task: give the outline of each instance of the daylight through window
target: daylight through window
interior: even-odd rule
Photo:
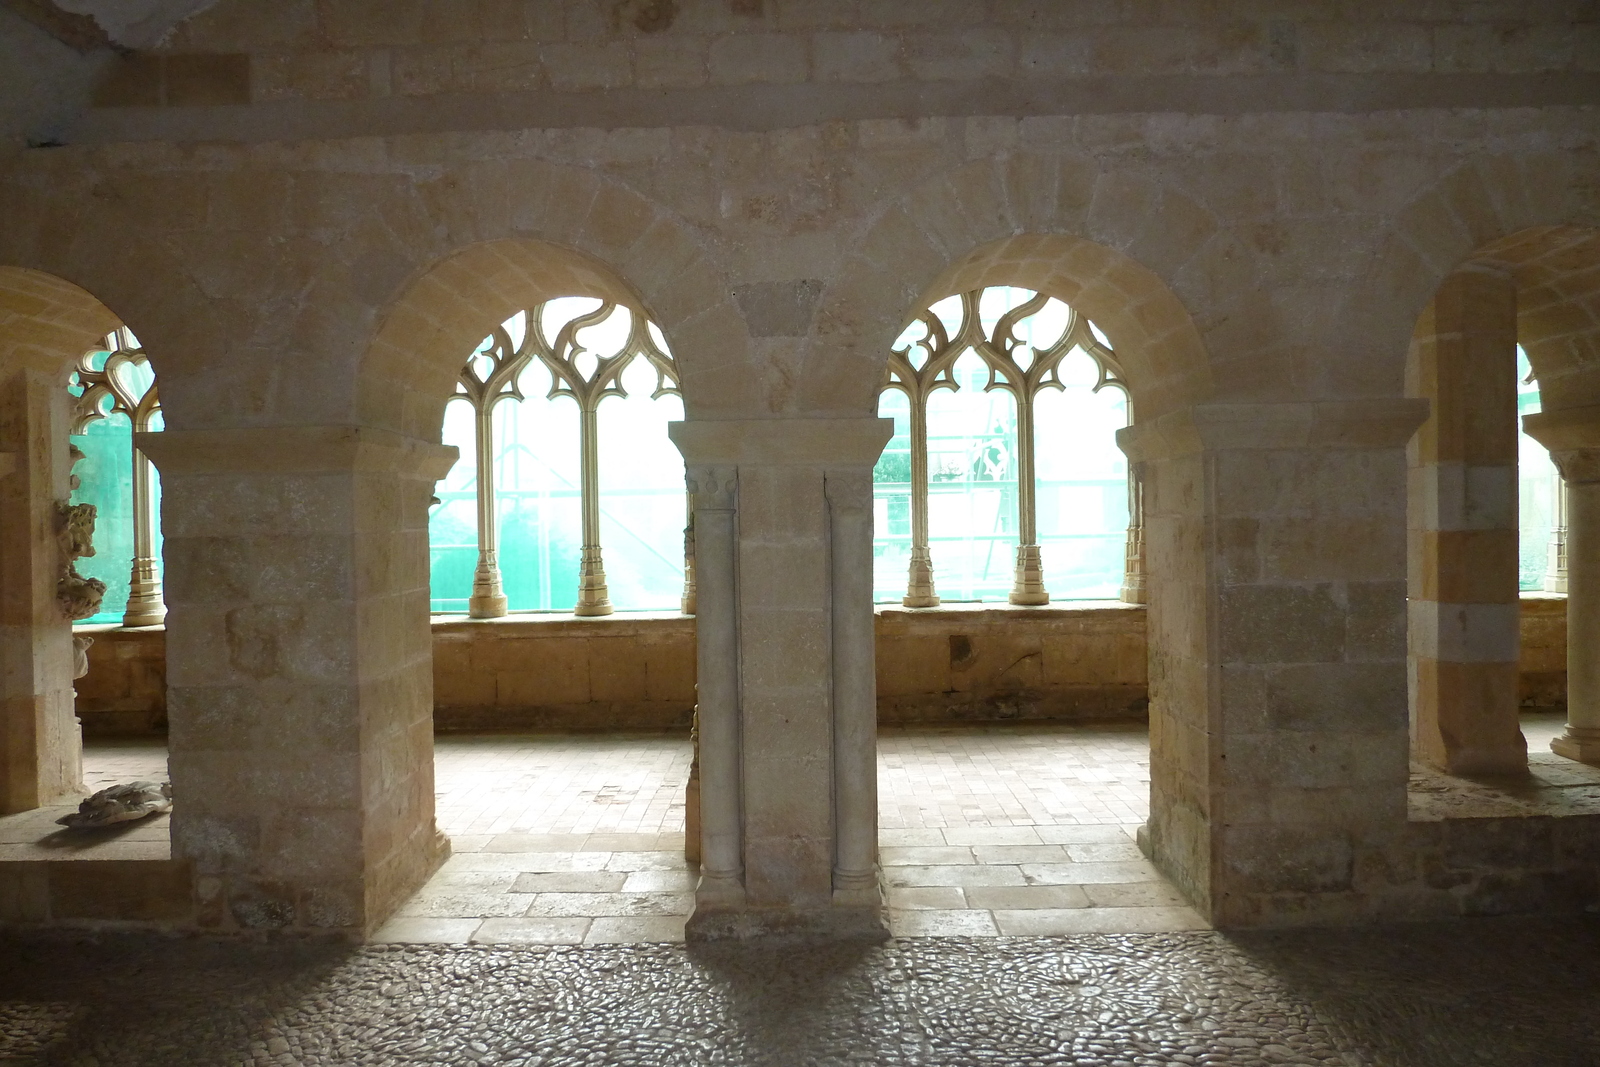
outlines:
[[[1005,600],[1015,604],[1044,604],[1053,598],[1044,581],[1048,571],[1056,599],[1142,599],[1142,542],[1137,488],[1114,434],[1132,420],[1125,378],[1106,337],[1085,317],[1059,300],[1017,287],[991,287],[948,297],[923,310],[893,346],[878,413],[895,421],[895,432],[875,470],[875,599],[919,607],[947,602]]]
[[[492,618],[510,611],[568,611],[590,617],[622,609],[692,609],[692,589],[685,584],[684,549],[685,501],[683,461],[667,435],[667,423],[683,418],[676,366],[660,330],[636,311],[594,298],[568,297],[551,300],[506,319],[469,356],[445,416],[442,440],[461,449],[462,460],[440,484],[430,526],[432,610]]]

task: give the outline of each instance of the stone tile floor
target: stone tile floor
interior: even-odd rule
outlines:
[[[1138,724],[888,728],[880,736],[880,839],[892,933],[901,937],[1189,930],[1205,925],[1137,851],[1131,833],[1145,817],[1148,791],[1147,732]],[[375,937],[397,942],[580,943],[680,941],[693,898],[694,872],[683,859],[683,789],[689,762],[688,740],[674,735],[439,737],[435,764],[440,826],[452,839],[454,853],[442,869]]]
[[[1093,726],[895,727],[880,735],[880,837],[892,931],[898,936],[975,936],[1178,931],[1204,926],[1134,848],[1132,832],[1145,816],[1148,792],[1147,734],[1140,726],[1107,724]],[[455,856],[378,936],[391,941],[589,943],[681,940],[694,874],[682,858],[682,790],[690,757],[686,738],[660,735],[441,736],[436,755],[439,824],[453,839]],[[1547,745],[1563,724],[1558,714],[1524,716],[1533,774],[1523,781],[1465,780],[1414,768],[1411,792],[1412,818],[1470,817],[1600,805],[1600,770],[1555,757]],[[170,852],[165,816],[102,833],[87,842],[54,826],[65,806],[0,818],[0,859],[165,858]],[[91,789],[122,780],[165,777],[165,749],[149,742],[93,742],[86,750],[85,777]]]
[[[67,831],[54,820],[77,809],[77,803],[45,807],[0,818],[0,861],[83,859],[116,860],[170,859],[168,815],[160,815],[87,834]],[[93,740],[84,747],[84,784],[90,793],[115,784],[143,780],[167,780],[166,748],[162,742],[142,740]]]
[[[1600,1061],[1595,992],[1600,989],[1600,920],[1549,921],[1497,919],[1370,929],[1224,935],[1211,932],[1042,938],[907,939],[882,945],[371,946],[281,945],[102,938],[98,943],[0,942],[0,1064],[68,1067],[288,1067],[433,1064],[538,1067],[603,1064],[621,1067],[798,1067],[802,1065],[1166,1067],[1179,1063],[1233,1067],[1592,1067]]]
[[[1413,763],[1408,792],[1409,818],[1414,821],[1433,821],[1446,819],[1600,814],[1600,767],[1576,762],[1551,752],[1549,742],[1565,730],[1565,714],[1554,712],[1524,713],[1520,722],[1527,745],[1529,772],[1526,776],[1468,778],[1453,777]]]

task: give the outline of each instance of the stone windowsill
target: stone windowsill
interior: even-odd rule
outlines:
[[[608,616],[582,617],[560,612],[516,612],[494,619],[473,619],[463,614],[433,613],[430,622],[435,631],[466,631],[480,627],[534,626],[573,636],[600,631],[614,636],[625,630],[691,627],[694,617],[675,611],[620,611]],[[935,607],[911,608],[892,603],[874,604],[875,614],[882,618],[908,622],[917,617],[990,624],[1006,619],[1061,620],[1103,613],[1142,612],[1148,605],[1111,600],[1058,600],[1047,605],[1019,606],[1001,602],[945,602]],[[1566,603],[1567,593],[1524,590],[1519,597],[1526,608],[1549,610]],[[74,632],[90,635],[115,631],[128,633],[161,632],[164,625],[126,628],[117,623],[74,624]]]

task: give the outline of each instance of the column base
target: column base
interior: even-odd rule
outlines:
[[[505,616],[508,612],[508,598],[504,595],[490,595],[484,596],[474,595],[469,598],[469,618],[497,618]]]
[[[1553,752],[1564,757],[1581,762],[1600,765],[1600,729],[1575,727],[1568,726],[1565,733],[1551,741],[1550,747]]]
[[[691,942],[766,939],[793,940],[845,940],[884,941],[890,938],[882,904],[875,899],[869,904],[841,905],[807,908],[770,908],[748,907],[726,909],[710,907],[698,902],[685,927],[685,939]]]

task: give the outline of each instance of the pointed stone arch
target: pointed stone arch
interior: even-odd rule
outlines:
[[[806,364],[804,390],[808,406],[853,413],[871,407],[889,345],[912,315],[929,301],[974,283],[1024,285],[1080,305],[1108,334],[1128,365],[1142,412],[1154,416],[1211,395],[1215,387],[1202,336],[1172,283],[1221,235],[1215,215],[1181,189],[1139,173],[1113,170],[1085,158],[1018,155],[974,162],[927,181],[887,206],[861,235],[837,280],[823,293]]]
[[[562,295],[597,295],[643,312],[663,330],[680,365],[686,409],[692,418],[747,410],[757,391],[748,363],[749,334],[726,286],[683,223],[636,192],[586,170],[527,160],[468,168],[430,191],[430,210],[450,221],[444,252],[432,248],[382,311],[357,371],[356,418],[426,440],[436,440],[443,403],[463,357],[495,323],[540,300]],[[474,210],[486,182],[512,201],[508,211],[486,215]]]

